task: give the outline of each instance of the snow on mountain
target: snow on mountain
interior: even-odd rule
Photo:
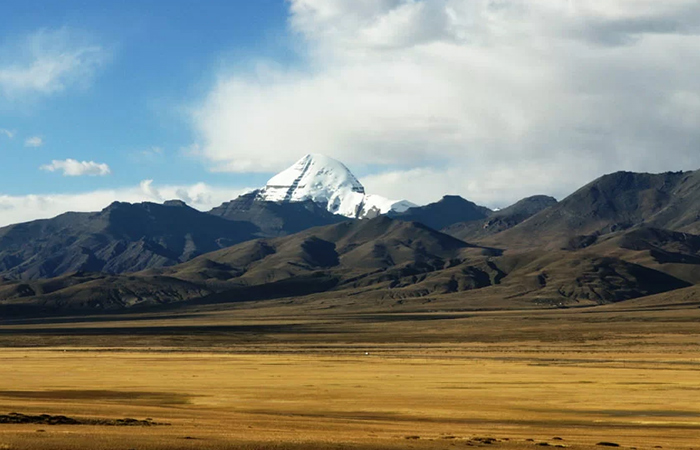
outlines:
[[[344,164],[336,160],[323,155],[315,154],[307,154],[290,167],[271,178],[259,194],[259,198],[263,200],[281,202],[291,202],[311,200],[326,207],[332,213],[354,218],[372,217],[391,211],[401,212],[416,205],[404,200],[400,201],[390,200],[377,195],[367,195],[363,186]]]
[[[386,199],[387,198],[377,195],[370,194],[365,196],[361,211],[359,217],[365,217],[370,218],[375,217],[380,214],[384,214],[390,212],[403,212],[418,205],[411,202],[404,200],[399,201]]]

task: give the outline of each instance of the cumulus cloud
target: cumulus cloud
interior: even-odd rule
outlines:
[[[45,171],[54,172],[58,171],[62,172],[64,176],[82,176],[86,175],[93,176],[104,176],[110,174],[111,171],[108,165],[104,163],[97,163],[93,161],[78,161],[70,158],[65,160],[54,160],[49,164],[40,166],[40,169]]]
[[[96,191],[74,194],[42,194],[18,196],[0,195],[0,226],[32,220],[46,218],[50,218],[67,211],[87,212],[94,211],[99,211],[115,201],[122,201],[134,203],[146,201],[161,203],[166,200],[175,199],[183,200],[191,206],[204,211],[208,210],[234,198],[251,189],[242,189],[211,186],[203,183],[199,183],[191,185],[168,185],[156,186],[152,180],[145,180],[137,186],[130,186],[117,189]]]
[[[55,94],[73,86],[88,86],[95,73],[108,58],[108,52],[102,47],[91,42],[90,39],[67,27],[55,30],[42,29],[26,36],[22,41],[0,44],[0,96],[8,100],[19,100],[27,96]]]
[[[24,143],[25,147],[41,147],[43,144],[43,140],[41,137],[37,136],[33,136],[26,139]]]
[[[0,135],[4,135],[8,138],[11,139],[14,137],[15,133],[16,132],[5,129],[0,129]]]
[[[561,197],[592,178],[616,170],[658,171],[700,168],[700,51],[700,4],[693,0],[578,1],[520,0],[290,0],[289,31],[302,40],[306,64],[292,68],[276,65],[274,61],[261,61],[254,69],[223,73],[192,116],[199,143],[196,154],[217,171],[277,171],[309,152],[324,153],[373,174],[363,178],[371,192],[418,201],[433,200],[448,191],[494,206],[502,206],[527,194],[546,193]],[[427,182],[410,195],[418,179]]]

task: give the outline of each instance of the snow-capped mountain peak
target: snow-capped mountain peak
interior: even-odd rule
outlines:
[[[259,198],[263,200],[281,202],[290,202],[310,200],[322,205],[329,211],[333,213],[355,218],[368,217],[391,211],[402,211],[414,205],[406,201],[392,201],[376,195],[366,195],[364,187],[343,163],[327,156],[318,154],[307,154],[290,167],[271,178],[259,194]]]

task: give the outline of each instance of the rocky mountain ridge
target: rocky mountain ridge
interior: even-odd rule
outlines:
[[[170,305],[270,300],[280,298],[317,299],[319,305],[350,304],[354,307],[399,308],[408,303],[431,310],[442,303],[456,309],[472,304],[530,304],[539,307],[570,307],[622,301],[700,284],[700,171],[657,174],[619,172],[596,179],[560,202],[545,196],[529,197],[504,210],[492,211],[458,197],[448,196],[432,204],[359,221],[330,213],[324,206],[310,199],[291,202],[262,200],[258,192],[249,193],[204,214],[178,201],[135,204],[115,203],[97,213],[67,213],[52,219],[0,228],[0,272],[6,281],[0,282],[0,310],[10,313],[40,314],[44,312],[113,310]]]

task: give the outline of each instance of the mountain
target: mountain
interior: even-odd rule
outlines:
[[[557,204],[544,210],[512,228],[485,239],[485,243],[510,247],[555,246],[567,247],[586,246],[602,235],[639,226],[644,226],[700,234],[700,171],[689,172],[671,172],[659,174],[618,172],[603,176],[581,188]]]
[[[178,265],[122,275],[78,273],[50,280],[11,281],[0,284],[0,312],[32,314],[66,311],[122,310],[137,307],[173,304],[207,304],[245,302],[290,298],[292,302],[317,301],[320,308],[331,308],[344,304],[359,309],[388,309],[411,303],[420,310],[459,309],[473,303],[503,307],[514,304],[543,307],[582,306],[622,301],[688,287],[693,283],[673,274],[648,258],[648,244],[670,251],[681,241],[685,242],[677,250],[686,254],[697,252],[698,242],[695,236],[684,241],[682,236],[656,232],[628,237],[626,243],[604,242],[579,251],[558,250],[511,253],[469,244],[434,230],[420,223],[403,221],[381,216],[374,219],[346,222],[312,229],[280,238],[253,240],[203,255]],[[684,263],[700,270],[700,263],[688,258]],[[633,249],[629,249],[631,242],[644,242]]]
[[[151,269],[137,273],[120,275],[77,273],[49,280],[9,281],[0,286],[0,303],[7,309],[35,306],[45,309],[117,309],[194,300],[209,302],[246,300],[361,288],[379,289],[407,287],[420,282],[429,274],[460,264],[472,254],[482,258],[499,253],[495,250],[477,247],[438,232],[419,223],[400,221],[382,216],[362,221],[349,221],[308,230],[286,237],[250,241],[204,255],[172,267]],[[464,271],[458,283],[464,289],[484,283],[480,279],[486,271]],[[432,286],[429,290],[448,290],[450,282]]]
[[[169,201],[164,204],[146,203],[134,204],[115,202],[100,212],[92,213],[66,213],[52,219],[40,220],[0,228],[0,277],[14,279],[27,279],[48,278],[78,271],[114,273],[133,272],[149,268],[174,265],[188,260],[198,255],[229,246],[254,238],[259,231],[255,225],[245,222],[234,222],[198,211],[179,201]]]
[[[573,246],[566,249],[569,253],[594,252],[601,255],[612,256],[662,272],[692,284],[700,284],[700,236],[694,234],[643,226],[639,226],[631,229],[599,236],[588,236],[587,245]]]
[[[286,236],[309,228],[342,222],[350,217],[372,217],[393,209],[401,210],[413,204],[406,202],[394,202],[378,196],[364,194],[364,188],[342,163],[320,155],[307,155],[291,168],[273,177],[266,187],[225,203],[205,214],[191,208],[180,201],[171,201],[161,205],[153,203],[132,204],[116,202],[97,213],[66,213],[55,218],[14,225],[0,229],[0,277],[8,279],[28,279],[49,278],[80,271],[116,274],[174,265],[189,260],[198,255],[256,238]]]
[[[209,266],[213,262],[218,271],[225,267],[237,278],[236,283],[251,284],[274,281],[319,270],[347,273],[372,277],[377,273],[390,269],[413,267],[417,270],[433,270],[443,267],[448,261],[460,257],[462,251],[476,247],[431,229],[420,223],[399,221],[382,216],[376,218],[360,221],[345,222],[334,225],[312,229],[286,237],[249,242],[208,254],[162,272],[166,275],[191,280],[188,274],[197,273],[200,278],[199,269],[192,271],[195,267]],[[221,280],[220,274],[214,279]]]
[[[485,207],[477,205],[459,196],[446,195],[439,201],[424,206],[412,207],[402,212],[389,212],[388,215],[394,218],[402,220],[420,222],[434,229],[439,230],[459,222],[473,221],[485,219],[491,215],[492,211]]]
[[[418,296],[444,296],[455,299],[456,304],[484,299],[509,299],[549,306],[586,305],[621,301],[683,288],[700,282],[700,261],[698,237],[690,233],[699,226],[698,201],[700,195],[699,172],[648,174],[622,172],[604,176],[583,187],[560,203],[548,196],[530,197],[500,211],[493,212],[458,197],[449,196],[436,203],[389,215],[397,219],[420,222],[432,228],[455,227],[454,221],[464,224],[472,223],[484,230],[478,235],[482,248],[471,246],[464,249],[445,266],[417,275],[391,278],[392,268],[379,266],[378,273],[367,279],[391,279],[389,283],[362,293],[363,297],[376,300],[388,298],[412,298]],[[358,289],[347,275],[334,271],[339,280],[333,289]],[[261,266],[256,282],[273,273]],[[241,279],[254,275],[255,271],[246,273]],[[501,253],[493,248],[505,249]],[[468,295],[458,293],[468,291]]]
[[[394,201],[375,195],[367,195],[363,186],[344,164],[338,161],[323,155],[315,154],[307,154],[290,167],[271,178],[263,189],[258,194],[259,199],[274,202],[291,202],[312,201],[327,209],[331,213],[353,218],[373,217],[391,211],[402,211],[414,205],[406,201]]]
[[[131,204],[116,203],[98,213],[68,213],[51,220],[31,222],[0,229],[0,273],[9,279],[0,282],[0,313],[39,315],[52,312],[118,310],[135,308],[280,300],[275,304],[301,305],[321,311],[448,311],[483,308],[588,306],[623,301],[688,288],[700,282],[700,172],[653,174],[619,172],[596,179],[559,203],[547,196],[530,197],[496,213],[452,195],[432,204],[363,220],[334,215],[312,199],[268,201],[258,191],[240,197],[208,213],[200,213],[179,202]],[[435,230],[446,226],[445,230],[477,238],[466,241]],[[341,222],[322,225],[324,220]]]
[[[452,224],[441,230],[446,233],[463,240],[472,241],[487,236],[499,233],[515,226],[543,210],[556,204],[557,200],[552,197],[541,195],[537,195],[523,199],[508,207],[494,212],[489,215],[487,219],[479,220],[472,220]]]
[[[638,251],[649,251],[650,255],[660,263],[670,262],[689,263],[700,264],[700,236],[688,233],[684,233],[654,228],[641,227],[623,234],[619,239],[617,243],[620,248]]]
[[[278,237],[296,233],[314,227],[338,223],[350,219],[329,212],[313,201],[309,200],[294,202],[278,202],[262,200],[259,195],[261,191],[257,190],[240,196],[213,209],[208,213],[228,220],[250,222],[259,228],[258,237]]]
[[[29,314],[34,315],[50,314],[57,311],[92,311],[115,310],[147,306],[155,306],[184,301],[212,294],[201,286],[178,279],[159,276],[146,277],[136,276],[113,275],[101,273],[76,272],[50,279],[24,280],[7,281],[0,285],[0,316]]]

